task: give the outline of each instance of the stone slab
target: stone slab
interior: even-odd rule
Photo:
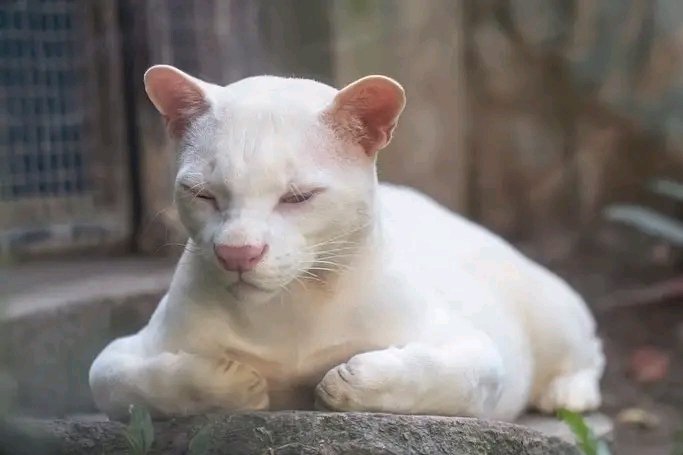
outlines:
[[[521,426],[468,418],[351,413],[328,413],[287,411],[274,413],[255,413],[219,415],[173,420],[155,423],[155,441],[151,454],[186,453],[193,438],[201,429],[207,444],[202,454],[248,455],[255,454],[319,454],[323,455],[430,454],[468,455],[473,454],[504,455],[580,455],[579,449],[559,438],[545,435]],[[128,454],[129,450],[123,435],[124,425],[115,422],[97,421],[50,420],[23,420],[16,426],[24,431],[32,431],[34,444],[42,443],[41,454]],[[20,443],[6,440],[4,446],[22,448]]]

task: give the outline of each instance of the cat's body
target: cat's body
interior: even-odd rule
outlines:
[[[170,289],[147,326],[135,335],[112,342],[94,362],[90,377],[96,404],[113,417],[124,416],[130,403],[143,404],[159,415],[191,414],[211,410],[310,408],[315,404],[332,409],[475,416],[513,419],[530,404],[548,412],[563,407],[581,411],[595,408],[601,399],[598,385],[604,362],[594,323],[582,300],[559,278],[524,257],[498,237],[450,212],[413,190],[376,184],[373,154],[387,143],[402,107],[401,94],[389,80],[375,78],[339,92],[311,81],[255,78],[217,89],[164,66],[147,91],[181,141],[181,168],[178,179],[178,209],[193,237],[178,266]],[[177,116],[193,112],[190,118],[173,118],[174,92],[188,90],[182,83],[200,87],[190,108],[210,100],[204,111],[187,110],[188,96]],[[236,257],[246,245],[258,245],[258,256]],[[293,109],[289,103],[299,95],[309,98]],[[228,183],[230,197],[221,197],[221,185]],[[240,244],[222,251],[218,244]],[[358,114],[361,123],[348,119]]]

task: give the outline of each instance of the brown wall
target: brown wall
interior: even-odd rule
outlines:
[[[463,14],[461,1],[435,0],[430,2],[388,1],[361,2],[362,7],[352,7],[355,3],[335,0],[334,19],[337,85],[342,86],[368,74],[385,74],[398,80],[406,90],[408,103],[392,143],[380,156],[380,178],[421,188],[453,208],[466,210],[471,159],[466,140],[466,129],[469,119],[465,93]]]
[[[171,63],[210,80],[228,83],[244,76],[266,72],[312,76],[341,86],[369,73],[382,73],[396,78],[405,86],[409,102],[392,145],[380,155],[380,178],[420,188],[448,206],[478,220],[512,240],[533,242],[547,258],[566,253],[596,224],[606,203],[643,200],[646,181],[654,175],[679,176],[683,138],[683,86],[681,73],[683,10],[675,0],[648,2],[633,0],[568,1],[562,0],[457,0],[296,1],[276,2],[153,0],[142,4],[147,18],[140,41],[149,43],[149,54],[136,70],[138,77],[148,63]],[[173,159],[158,118],[138,86],[144,205],[140,236],[144,251],[153,251],[165,242],[183,238],[169,201]]]
[[[641,200],[646,181],[653,175],[682,174],[674,169],[681,160],[683,102],[669,103],[667,97],[679,98],[682,92],[680,64],[683,46],[677,37],[683,29],[683,11],[675,0],[655,2],[604,0],[594,2],[536,0],[510,1],[479,0],[414,2],[410,0],[358,2],[336,1],[334,13],[337,78],[341,84],[367,73],[380,72],[396,77],[407,89],[408,105],[395,140],[380,162],[384,178],[417,186],[454,209],[458,210],[516,241],[532,241],[546,257],[568,253],[580,237],[593,228],[607,202]]]

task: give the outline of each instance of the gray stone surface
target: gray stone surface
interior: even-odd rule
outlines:
[[[336,72],[340,86],[366,74],[381,72],[396,78],[405,88],[409,100],[389,150],[380,155],[380,177],[418,187],[450,207],[460,211],[510,239],[533,243],[547,263],[573,253],[580,235],[592,234],[606,204],[625,201],[654,204],[643,190],[652,177],[683,175],[683,4],[680,0],[524,0],[455,2],[451,0],[380,0],[372,2],[335,2],[334,16]]]
[[[3,309],[0,318],[0,369],[5,369],[16,381],[16,405],[23,411],[42,416],[61,416],[68,413],[94,410],[87,381],[88,370],[97,353],[113,338],[135,332],[147,321],[169,284],[173,265],[167,261],[132,259],[109,259],[105,261],[67,261],[39,263],[0,270]]]
[[[152,453],[186,453],[190,442],[200,429],[207,435],[208,447],[202,454],[250,455],[255,454],[347,454],[351,455],[398,454],[446,454],[529,455],[580,454],[574,446],[558,438],[547,436],[520,426],[467,418],[458,418],[349,413],[280,412],[224,415],[181,419],[155,423],[155,440]],[[54,420],[50,421],[24,420],[17,425],[35,436],[42,435],[42,454],[129,454],[123,434],[123,424],[112,422]],[[6,442],[4,447],[10,447],[11,443]]]
[[[76,304],[80,302],[90,303],[94,300],[121,300],[136,295],[155,293],[168,288],[175,260],[165,259],[133,258],[108,258],[96,260],[49,260],[29,263],[0,268],[0,300],[3,304],[3,319],[18,319],[43,310],[54,311],[63,306]]]

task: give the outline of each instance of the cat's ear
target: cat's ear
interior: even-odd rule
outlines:
[[[384,76],[373,75],[362,78],[350,84],[338,92],[331,106],[326,110],[324,117],[341,136],[360,145],[368,156],[373,156],[390,142],[393,131],[397,124],[399,117],[405,106],[405,93],[401,85],[392,79]]]
[[[164,118],[170,135],[176,138],[182,137],[193,120],[207,111],[210,107],[209,92],[214,86],[191,76],[172,66],[166,65],[156,65],[148,69],[144,76],[145,89],[151,101]]]

